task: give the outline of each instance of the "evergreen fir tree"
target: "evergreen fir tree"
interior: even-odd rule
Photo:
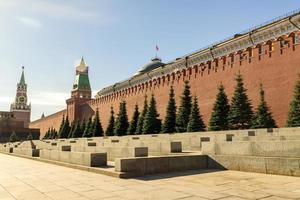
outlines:
[[[76,125],[74,121],[71,123],[69,134],[68,132],[68,137],[66,138],[72,138],[73,130],[75,129],[75,125]]]
[[[71,136],[71,138],[78,138],[82,137],[82,134],[80,122],[78,119],[77,122]]]
[[[59,132],[59,137],[57,138],[67,138],[71,128],[70,125],[68,117],[68,115],[65,120],[65,122],[62,128],[60,134]]]
[[[114,131],[115,119],[114,114],[113,107],[111,107],[111,114],[107,128],[105,134],[107,136],[112,136],[114,135]]]
[[[53,127],[51,127],[49,132],[48,139],[52,139],[54,132],[54,131]]]
[[[257,109],[252,122],[252,128],[273,128],[277,127],[274,119],[273,118],[269,108],[268,109],[267,103],[265,100],[265,94],[261,83],[260,88],[260,101]]]
[[[175,129],[176,125],[176,104],[174,90],[172,85],[170,88],[169,97],[169,99],[167,107],[165,120],[162,128],[162,132],[165,133],[173,133],[177,130]]]
[[[90,137],[93,135],[89,134],[92,132],[90,132],[92,127],[92,118],[89,118],[87,123],[86,124],[82,138],[83,137]]]
[[[61,131],[63,127],[63,126],[65,123],[65,116],[63,114],[63,116],[60,127],[58,133],[61,133]]]
[[[96,114],[93,121],[93,125],[92,136],[95,137],[99,137],[103,136],[103,130],[100,120],[99,111],[97,108],[96,113]]]
[[[128,127],[129,126],[127,113],[126,108],[126,102],[124,101],[123,100],[120,104],[119,109],[119,113],[117,118],[116,121],[114,129],[114,135],[123,136],[121,135],[126,135]]]
[[[54,139],[58,138],[58,132],[54,129],[53,128],[53,133],[50,139]]]
[[[251,127],[252,118],[253,114],[252,107],[250,100],[248,98],[246,91],[247,91],[244,87],[243,79],[242,78],[241,74],[236,75],[236,83],[237,83],[232,99],[228,116],[228,120],[230,128],[233,129],[246,129]]]
[[[13,131],[11,135],[10,136],[9,141],[11,142],[15,142],[19,141],[19,140],[15,132]]]
[[[300,126],[300,74],[298,75],[298,79],[297,81],[294,89],[293,98],[291,102],[289,107],[288,118],[286,124],[287,127],[296,127]]]
[[[92,120],[90,128],[88,130],[88,137],[93,137],[93,134],[95,133],[93,133],[95,125],[95,120],[94,122],[93,118],[91,118]]]
[[[183,93],[181,97],[180,104],[177,117],[176,120],[176,131],[179,132],[186,132],[187,130],[187,126],[189,119],[190,114],[191,112],[192,100],[189,83],[188,81],[185,81],[185,84]]]
[[[228,120],[228,115],[230,107],[229,102],[229,101],[225,92],[224,86],[221,84],[218,88],[218,93],[216,97],[216,100],[214,104],[212,114],[209,123],[209,130],[212,131],[227,130],[229,129]]]
[[[131,135],[135,134],[137,127],[137,125],[139,117],[140,114],[138,109],[138,105],[136,103],[135,108],[132,119],[129,126],[127,134],[130,135]]]
[[[161,121],[162,120],[158,119],[159,115],[156,108],[156,103],[153,93],[152,95],[147,112],[144,119],[143,128],[143,134],[152,134],[159,133],[161,130]]]
[[[141,134],[143,133],[143,129],[144,119],[147,112],[148,108],[147,96],[145,96],[144,103],[143,111],[140,114],[138,121],[136,130],[136,134]]]
[[[47,134],[47,139],[51,139],[51,135],[52,137],[51,132],[51,128],[49,128]]]
[[[47,129],[49,130],[45,133],[44,138],[45,139],[49,139],[50,133],[50,128]]]
[[[33,140],[33,138],[32,133],[29,133],[27,137],[27,140]]]
[[[83,136],[86,128],[86,121],[84,118],[83,121],[82,121],[80,129],[81,131],[80,135],[82,135],[79,137],[85,137]]]
[[[187,128],[188,133],[189,132],[194,132],[205,131],[206,126],[205,125],[201,115],[200,112],[198,104],[198,100],[196,96],[195,96],[192,104],[191,113],[190,112],[189,120]]]

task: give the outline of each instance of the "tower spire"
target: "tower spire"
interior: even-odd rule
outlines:
[[[80,65],[86,65],[84,59],[83,55],[81,58]]]
[[[24,127],[29,127],[30,118],[31,110],[31,105],[26,103],[28,102],[27,98],[27,84],[25,83],[24,66],[22,66],[22,72],[20,80],[18,84],[17,85],[17,90],[15,100],[11,105],[10,111],[13,112],[16,119],[24,122]]]
[[[22,72],[19,84],[24,85],[25,85],[25,81],[24,70],[24,66],[22,66]]]

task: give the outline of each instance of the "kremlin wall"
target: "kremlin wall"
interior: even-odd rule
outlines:
[[[214,44],[190,54],[180,57],[171,62],[165,63],[158,58],[153,59],[133,76],[124,81],[118,82],[99,91],[95,98],[91,98],[91,90],[88,78],[88,68],[83,59],[76,69],[76,76],[71,93],[71,97],[67,100],[66,109],[40,119],[30,123],[30,128],[40,128],[41,138],[50,126],[58,130],[63,116],[67,114],[71,121],[87,119],[93,115],[98,107],[102,125],[105,130],[110,116],[110,107],[112,106],[116,115],[119,109],[119,104],[122,100],[126,101],[129,120],[131,120],[135,105],[137,103],[141,112],[145,95],[149,96],[154,93],[157,103],[157,108],[160,115],[160,119],[164,120],[167,105],[170,86],[174,85],[177,107],[183,90],[184,81],[189,80],[192,94],[198,97],[201,112],[207,126],[209,120],[219,84],[222,83],[230,100],[235,86],[235,74],[242,73],[247,93],[252,102],[253,110],[257,107],[259,96],[259,87],[261,82],[265,91],[267,102],[279,127],[285,126],[289,107],[296,81],[300,72],[300,51],[299,47],[300,27],[300,12],[296,12],[238,34],[230,38]]]

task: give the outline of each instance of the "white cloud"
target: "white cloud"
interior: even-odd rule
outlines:
[[[32,120],[34,120],[39,119],[42,113],[45,113],[46,115],[50,115],[61,110],[66,108],[66,100],[71,97],[70,96],[70,92],[66,93],[62,92],[48,92],[44,91],[46,92],[33,92],[29,94],[28,93],[29,102],[31,102],[32,110],[31,109],[32,115]],[[10,97],[6,96],[7,97],[0,97],[0,110],[9,110],[10,106],[10,104],[14,102],[14,97]],[[92,96],[95,96],[98,91],[94,90],[93,92],[92,90]]]
[[[66,105],[66,98],[67,100],[70,96],[70,93],[54,92],[39,92],[35,93],[35,92],[29,95],[29,101],[30,101],[32,105],[46,105],[57,106],[61,106]]]
[[[61,106],[66,106],[66,101],[69,97],[70,98],[71,93],[70,92],[66,93],[60,92],[40,92],[34,93],[34,92],[31,94],[29,94],[29,101],[31,101],[31,104],[34,105],[42,105]],[[96,95],[98,91],[92,91],[92,97]]]
[[[25,25],[35,28],[40,28],[42,27],[42,23],[38,20],[33,18],[21,16],[19,16],[15,18],[17,19],[17,20]]]
[[[11,103],[15,100],[14,99],[13,97],[0,97],[0,103]]]
[[[93,90],[92,93],[92,97],[95,97],[97,95],[98,91],[99,90]]]

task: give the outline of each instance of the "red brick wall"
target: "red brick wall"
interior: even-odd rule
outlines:
[[[185,79],[190,81],[192,94],[198,97],[200,105],[200,109],[206,123],[208,124],[216,94],[218,85],[221,81],[224,84],[227,95],[231,99],[236,84],[234,75],[240,72],[243,76],[248,95],[252,102],[255,110],[258,103],[259,93],[259,86],[261,82],[265,90],[267,102],[273,113],[274,118],[279,126],[284,126],[287,118],[288,109],[295,83],[297,79],[297,74],[300,73],[300,59],[299,46],[293,46],[291,41],[289,42],[290,46],[283,49],[281,54],[279,41],[273,41],[274,51],[270,53],[267,44],[264,45],[264,53],[259,60],[258,48],[253,48],[253,57],[249,63],[249,56],[241,62],[238,54],[235,55],[235,61],[233,65],[229,64],[229,57],[227,57],[226,64],[223,70],[223,61],[219,59],[217,70],[212,68],[209,71],[207,66],[203,72],[200,67],[197,74],[193,68],[191,76],[187,70],[185,77],[182,72],[180,78],[173,81],[175,91],[177,106],[179,106],[179,101],[183,88],[183,83]],[[94,109],[99,108],[101,118],[103,126],[106,127],[108,122],[110,110],[110,106],[113,106],[116,114],[118,111],[119,103],[123,98],[127,103],[127,107],[129,119],[131,119],[136,102],[141,110],[145,94],[149,96],[153,93],[157,101],[157,107],[160,114],[160,118],[164,119],[165,115],[165,111],[168,99],[169,90],[172,80],[169,82],[161,83],[160,85],[128,94],[122,96],[111,100],[97,100],[90,102],[90,106]],[[216,65],[213,62],[212,66]]]
[[[56,129],[58,131],[64,114],[66,117],[66,110],[63,110],[53,114],[30,123],[30,128],[39,128],[40,130],[40,138],[43,138],[46,132],[47,132],[50,126],[50,128],[52,127]]]
[[[14,117],[17,119],[15,120],[22,121],[24,125],[23,124],[24,128],[28,128],[29,127],[30,119],[30,111],[13,111],[14,115]]]
[[[235,53],[233,65],[230,62],[230,57],[226,57],[226,63],[223,67],[223,61],[220,57],[218,60],[218,67],[216,68],[216,61],[212,62],[210,71],[207,63],[201,64],[192,67],[190,71],[182,72],[175,76],[175,81],[171,77],[170,81],[161,82],[150,87],[124,94],[118,97],[111,97],[107,99],[103,99],[91,100],[88,104],[81,106],[81,118],[89,118],[98,107],[100,113],[101,121],[104,128],[106,128],[110,114],[110,107],[113,106],[116,114],[118,112],[119,102],[124,99],[127,103],[127,108],[129,119],[131,119],[136,102],[141,110],[143,106],[144,96],[147,94],[149,98],[153,92],[157,101],[157,107],[160,114],[160,118],[164,120],[166,106],[168,101],[168,97],[170,85],[174,84],[177,106],[179,106],[180,93],[182,93],[184,80],[190,80],[192,94],[198,96],[201,112],[207,125],[210,117],[217,90],[217,86],[221,82],[224,84],[227,95],[231,99],[235,85],[235,74],[240,72],[243,76],[248,95],[252,102],[255,109],[257,105],[259,96],[259,86],[261,82],[265,90],[266,98],[267,102],[273,113],[275,120],[280,127],[284,126],[287,118],[288,109],[295,83],[297,79],[297,74],[300,73],[300,60],[299,45],[294,46],[291,37],[285,39],[289,41],[289,47],[280,49],[280,41],[273,41],[274,50],[270,53],[268,43],[264,44],[264,55],[258,56],[258,48],[253,48],[253,56],[250,63],[248,50],[243,51],[247,56],[245,60],[240,61],[239,53]],[[56,115],[31,123],[35,127],[43,127],[43,131],[50,124],[58,126],[63,114],[54,114]],[[201,70],[203,66],[207,67]]]

